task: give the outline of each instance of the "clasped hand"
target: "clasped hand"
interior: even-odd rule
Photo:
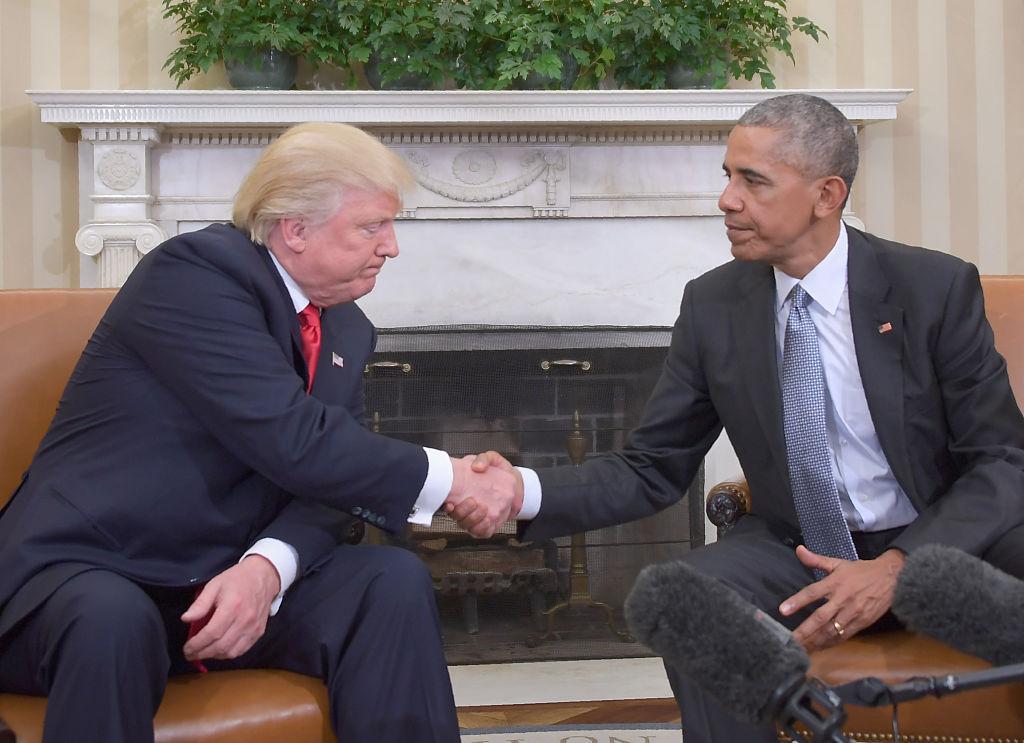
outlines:
[[[452,459],[454,478],[452,489],[444,504],[445,510],[465,529],[476,538],[489,538],[505,523],[516,518],[523,506],[523,483],[521,475],[508,461],[495,452],[486,452],[476,456],[468,455],[460,459]]]

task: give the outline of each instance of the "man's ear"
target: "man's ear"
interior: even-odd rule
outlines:
[[[305,251],[306,245],[306,235],[307,233],[305,221],[300,218],[282,218],[278,221],[277,230],[284,245],[291,252],[299,254]]]
[[[842,210],[848,194],[848,189],[844,180],[838,176],[833,175],[821,179],[814,209],[817,217],[825,217],[834,212]]]

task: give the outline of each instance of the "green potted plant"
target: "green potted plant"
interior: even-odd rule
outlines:
[[[763,87],[775,87],[768,59],[775,50],[792,59],[791,33],[801,32],[816,40],[825,32],[807,18],[786,16],[786,0],[335,0],[342,22],[357,39],[365,39],[350,56],[366,62],[373,87],[419,88],[449,86],[468,89],[563,88],[592,89],[607,83],[629,88],[724,87],[729,79],[758,77]]]
[[[167,58],[164,67],[179,86],[194,75],[208,70],[217,62],[224,62],[232,86],[242,88],[290,88],[294,82],[297,58],[304,58],[315,66],[330,63],[347,64],[346,45],[348,41],[333,0],[161,0],[164,10],[164,17],[176,21],[180,44]]]
[[[794,31],[803,33],[817,41],[825,32],[807,18],[799,16],[790,19],[786,14],[786,0],[624,0],[620,6],[615,42],[616,56],[613,66],[613,74],[619,86],[634,88],[694,87],[724,87],[731,78],[751,80],[756,74],[763,88],[775,88],[775,77],[769,66],[769,57],[774,50],[794,61],[790,37]]]

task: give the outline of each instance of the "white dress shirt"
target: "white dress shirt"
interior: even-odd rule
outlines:
[[[830,460],[844,515],[851,531],[879,531],[906,525],[916,518],[917,512],[896,480],[881,448],[869,411],[857,360],[850,317],[847,273],[848,241],[845,225],[841,224],[836,244],[820,263],[800,281],[774,268],[776,288],[776,314],[779,369],[781,367],[791,290],[799,283],[811,298],[808,309],[815,325],[826,384],[826,429],[832,455]]]
[[[830,252],[802,281],[775,269],[778,360],[780,370],[792,288],[799,282],[812,299],[808,308],[815,324],[826,381],[826,426],[832,455],[831,464],[845,518],[851,531],[879,531],[906,525],[916,518],[917,512],[895,479],[882,451],[869,411],[858,366],[850,318],[847,278],[848,241],[845,225],[841,225],[837,242]],[[542,495],[539,479],[533,471],[527,471],[532,477],[524,477],[525,492],[524,507],[518,518],[525,520],[531,518],[539,511]]]

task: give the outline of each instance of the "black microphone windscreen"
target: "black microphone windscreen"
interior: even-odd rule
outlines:
[[[898,578],[892,608],[896,616],[912,630],[940,640],[963,652],[980,657],[996,665],[1024,662],[1024,627],[1020,624],[1024,612],[1024,582],[1005,573],[980,559],[955,548],[935,544],[921,547],[909,555]]]
[[[769,708],[773,695],[796,676],[802,679],[810,665],[807,654],[786,629],[717,580],[678,561],[648,566],[638,577],[624,606],[627,623],[638,638],[699,687],[716,698],[723,707],[739,719],[758,723],[767,721],[774,712]]]

